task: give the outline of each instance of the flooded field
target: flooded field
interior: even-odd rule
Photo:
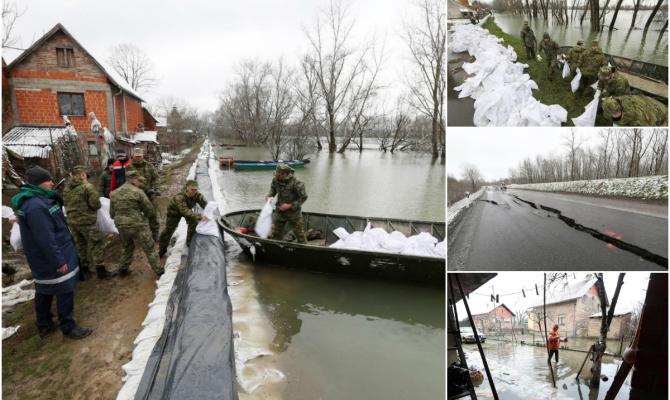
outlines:
[[[266,345],[273,353],[273,365],[285,375],[285,381],[277,386],[271,398],[297,399],[445,399],[444,320],[444,291],[428,288],[308,272],[275,265],[253,264],[243,253],[230,260],[232,272],[241,267],[250,270],[261,311],[271,326]],[[390,217],[438,221],[444,220],[444,165],[430,163],[430,155],[412,154],[384,154],[374,150],[367,150],[362,153],[352,151],[342,155],[329,155],[326,151],[310,157],[312,161],[307,167],[296,172],[296,176],[305,183],[309,198],[303,209],[319,212]],[[255,171],[245,172],[221,171],[219,183],[224,192],[226,209],[230,211],[261,207],[268,191],[273,171]],[[261,148],[221,149],[217,152],[240,159],[267,159],[267,153]]]
[[[590,389],[586,381],[590,379],[589,362],[585,365],[579,381],[574,378],[586,356],[584,352],[560,350],[558,365],[552,360],[553,373],[556,379],[556,388],[553,387],[547,360],[547,352],[545,348],[497,341],[487,339],[483,346],[488,365],[491,371],[499,398],[505,400],[525,400],[602,399],[609,388],[615,374],[622,362],[620,358],[605,356],[602,365],[602,374],[609,378],[606,382],[601,380],[600,389]],[[479,353],[475,344],[463,344],[469,368],[474,367],[485,373]],[[483,382],[475,387],[479,399],[493,399],[489,383],[485,377]],[[630,374],[615,399],[628,399],[630,388]],[[572,343],[578,347],[588,347],[592,341],[578,338],[578,343]],[[608,352],[619,345],[608,342]]]

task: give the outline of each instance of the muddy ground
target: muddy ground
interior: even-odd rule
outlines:
[[[22,325],[17,334],[2,342],[2,399],[114,399],[122,384],[122,365],[130,361],[135,338],[141,330],[141,324],[148,310],[147,305],[153,300],[156,276],[151,270],[143,253],[137,249],[131,268],[134,272],[131,276],[104,281],[93,279],[80,283],[76,291],[75,313],[78,324],[95,329],[91,336],[82,340],[71,340],[57,332],[44,339],[40,339],[34,321],[33,302],[23,303],[8,311],[3,310],[3,326]],[[161,188],[162,195],[159,199],[160,221],[163,227],[166,207],[170,197],[182,188],[191,165],[197,156],[201,144],[197,144],[183,160],[165,168],[161,177]],[[117,269],[121,248],[119,240],[115,238],[110,241],[106,253],[106,265],[112,269]],[[12,249],[3,245],[3,259],[22,260]]]

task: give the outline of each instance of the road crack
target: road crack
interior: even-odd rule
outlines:
[[[499,203],[495,202],[497,201],[482,199],[477,200],[480,201],[491,203],[495,205],[499,205]]]
[[[613,245],[622,250],[630,252],[646,260],[667,268],[668,268],[668,259],[664,257],[651,252],[641,247],[635,245],[607,235],[595,229],[577,223],[574,219],[564,216],[560,210],[522,199],[516,195],[512,195],[517,199],[527,204],[536,209],[541,209],[556,215],[560,220],[573,229],[586,233],[599,240]]]

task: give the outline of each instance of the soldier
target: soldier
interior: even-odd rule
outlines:
[[[583,46],[583,39],[579,39],[576,46],[570,49],[568,56],[569,64],[570,69],[571,73],[576,73],[576,69],[581,66],[582,61],[585,49]]]
[[[586,91],[591,85],[597,81],[597,76],[600,68],[607,65],[607,61],[606,57],[598,45],[598,40],[592,40],[592,47],[584,52],[580,69],[582,73],[581,84],[581,90]]]
[[[557,57],[559,50],[559,46],[550,38],[549,34],[545,32],[543,35],[543,39],[540,44],[539,51],[544,51],[545,55],[547,59],[547,66],[548,70],[547,74],[548,80],[553,81],[553,76],[557,68]]]
[[[272,181],[268,198],[278,195],[277,204],[274,214],[275,218],[270,239],[283,240],[283,233],[287,223],[290,227],[299,243],[307,243],[304,228],[304,223],[301,211],[301,207],[308,197],[303,183],[293,176],[294,170],[285,164],[281,164],[276,168],[275,177]]]
[[[98,279],[109,279],[117,274],[107,271],[103,263],[105,243],[104,237],[98,230],[96,225],[97,211],[101,206],[99,194],[88,180],[88,174],[85,166],[76,166],[72,177],[68,179],[63,194],[64,204],[67,214],[67,222],[79,253],[80,261],[80,269],[86,274],[90,274],[89,265],[95,266]]]
[[[533,30],[529,28],[528,21],[524,21],[520,36],[525,48],[526,53],[528,61],[536,57],[535,53],[535,49],[537,45],[537,42]]]
[[[160,276],[164,271],[160,264],[158,255],[155,248],[155,242],[158,238],[158,223],[155,210],[145,193],[139,188],[142,183],[142,178],[137,171],[126,171],[126,183],[111,193],[110,213],[119,232],[123,247],[120,270],[121,276],[129,275],[135,245],[141,247],[145,254],[153,271]]]
[[[98,179],[98,191],[100,195],[104,197],[109,198],[112,172],[112,166],[116,159],[111,158],[108,159],[106,168],[103,170]]]
[[[664,104],[650,97],[639,95],[624,95],[626,96],[608,97],[602,100],[602,107],[607,117],[610,117],[617,126],[668,126],[667,108]]]
[[[617,96],[630,95],[631,92],[628,80],[612,68],[605,66],[600,69],[598,76],[599,79],[598,83],[598,87],[601,91],[601,99],[606,97]]]
[[[143,150],[140,148],[135,148],[133,151],[132,163],[125,168],[128,171],[134,170],[138,172],[140,176],[144,178],[142,186],[140,187],[145,193],[156,209],[156,199],[159,193],[157,189],[158,181],[158,176],[154,167],[151,163],[145,161]]]
[[[168,244],[181,218],[184,217],[188,225],[187,241],[187,245],[189,245],[198,222],[209,220],[206,216],[196,213],[193,209],[197,204],[204,209],[207,205],[207,201],[202,194],[198,192],[198,183],[194,180],[188,180],[182,192],[173,197],[168,206],[165,226],[160,236],[159,243],[159,257],[163,257],[166,253]]]

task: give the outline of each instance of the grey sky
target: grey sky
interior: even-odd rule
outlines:
[[[538,299],[534,289],[528,291],[537,283],[541,299],[542,294],[543,272],[506,272],[499,274],[481,287],[469,296],[468,303],[473,314],[487,312],[498,305],[490,302],[490,294],[504,294],[518,292],[524,287],[526,294],[526,298],[521,294],[506,296],[500,296],[499,300],[511,309],[515,313],[519,310],[526,309],[533,300]],[[622,311],[629,311],[639,302],[644,302],[649,277],[649,273],[643,272],[628,272],[625,276],[616,309]],[[610,300],[614,293],[619,272],[605,272],[604,277],[606,290]],[[457,311],[460,319],[465,318],[466,314],[463,302],[461,300],[457,305]],[[577,279],[581,279],[586,273],[574,273]],[[574,282],[573,273],[569,273],[568,282]],[[547,301],[551,301],[548,296]]]
[[[262,0],[234,1],[196,0],[191,1],[121,0],[113,3],[69,0],[55,2],[48,0],[19,0],[18,7],[27,10],[15,25],[15,34],[22,38],[18,46],[26,47],[60,21],[96,58],[105,58],[111,46],[127,42],[135,44],[146,52],[155,63],[155,69],[161,81],[157,86],[142,96],[150,103],[162,96],[175,96],[200,109],[214,110],[218,103],[218,93],[230,80],[235,65],[247,58],[275,61],[281,56],[289,64],[297,63],[307,44],[303,28],[311,27],[318,10],[329,4],[329,0],[286,0],[282,1]],[[386,40],[387,60],[382,78],[389,87],[386,98],[397,96],[402,89],[402,78],[408,56],[404,43],[400,38],[402,22],[412,8],[410,0],[362,0],[348,2],[352,15],[356,20],[356,33],[358,40],[375,36]],[[15,58],[19,51],[2,52],[7,62]]]
[[[566,136],[570,131],[565,128],[497,128],[448,128],[447,139],[447,173],[461,179],[462,169],[463,164],[475,164],[487,180],[495,180],[507,177],[509,168],[517,166],[525,157],[533,157],[538,154],[561,154],[566,151],[564,144]],[[584,146],[591,146],[597,144],[597,135],[601,128],[577,128],[578,134],[585,139]]]

